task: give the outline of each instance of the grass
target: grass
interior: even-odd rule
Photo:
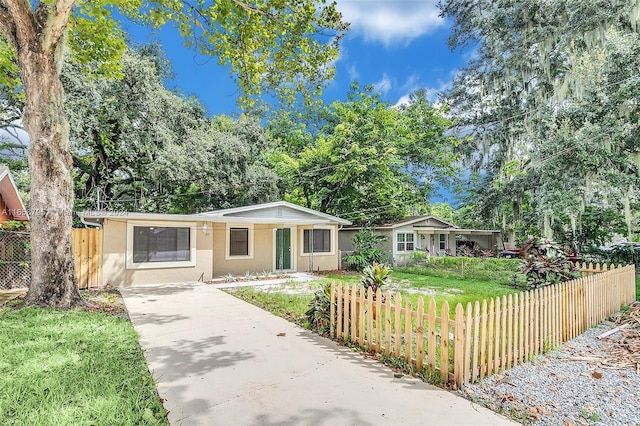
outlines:
[[[0,423],[8,425],[167,425],[165,413],[138,343],[137,335],[127,319],[100,313],[32,308],[14,309],[5,306],[0,313]]]
[[[398,290],[404,298],[409,298],[413,306],[417,305],[417,300],[421,295],[427,304],[431,297],[435,299],[437,306],[441,306],[442,302],[447,300],[452,312],[459,302],[465,307],[467,303],[487,299],[518,292],[519,290],[504,284],[470,278],[465,279],[443,278],[426,275],[401,272],[394,272],[392,280],[399,285]]]
[[[462,303],[465,308],[467,303],[518,292],[515,288],[509,285],[517,261],[497,259],[493,262],[471,261],[467,263],[466,271],[463,279],[460,273],[461,260],[446,257],[447,263],[442,262],[439,268],[429,267],[407,267],[394,269],[391,275],[393,283],[388,289],[393,293],[399,292],[404,300],[409,299],[414,307],[417,303],[418,299],[422,295],[426,306],[432,296],[439,307],[445,299],[449,304],[452,318],[457,303]],[[229,291],[236,296],[253,304],[302,326],[308,326],[304,315],[312,298],[313,294],[289,294],[271,291],[267,292],[251,287],[241,287]],[[359,273],[329,273],[324,275],[325,279],[317,283],[318,287],[332,281],[354,284],[360,281]],[[493,275],[488,274],[493,269]]]
[[[308,324],[305,313],[313,296],[310,294],[292,294],[273,292],[267,292],[251,287],[239,287],[234,289],[230,289],[227,291],[239,298],[257,306],[287,320],[295,323],[308,329]]]

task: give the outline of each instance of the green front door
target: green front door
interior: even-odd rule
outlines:
[[[287,270],[291,269],[291,232],[290,228],[276,229],[276,270]]]

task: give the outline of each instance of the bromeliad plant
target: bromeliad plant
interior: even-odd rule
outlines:
[[[574,263],[569,259],[561,246],[557,243],[550,240],[537,239],[532,237],[527,240],[522,249],[523,255],[521,272],[526,276],[526,283],[525,285],[527,290],[536,289],[548,285],[555,284],[577,278],[578,276]]]

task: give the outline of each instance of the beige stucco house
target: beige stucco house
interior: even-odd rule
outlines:
[[[459,246],[464,245],[472,246],[479,249],[490,249],[495,250],[499,244],[500,231],[496,230],[468,229],[461,228],[452,223],[431,215],[407,217],[399,220],[374,226],[374,233],[388,237],[382,247],[388,254],[388,261],[395,265],[405,264],[411,257],[414,251],[418,250],[426,252],[433,256],[446,255],[457,256]],[[353,250],[352,240],[362,227],[356,225],[341,227],[339,234],[339,247],[342,252],[349,252]]]
[[[286,202],[275,202],[188,215],[157,214],[95,211],[79,213],[80,218],[85,224],[103,228],[103,254],[102,277],[103,284],[122,285],[208,280],[229,274],[242,275],[246,273],[310,271],[339,269],[338,227],[352,224],[346,220]]]

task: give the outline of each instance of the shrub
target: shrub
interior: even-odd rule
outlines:
[[[574,263],[569,259],[560,245],[554,241],[531,238],[524,243],[522,250],[525,255],[521,261],[522,266],[521,271],[526,277],[526,289],[533,289],[573,279],[578,277]]]
[[[351,254],[345,255],[344,260],[347,264],[349,270],[358,271],[363,271],[366,266],[374,263],[382,263],[385,259],[385,251],[379,245],[387,240],[387,237],[374,234],[373,228],[362,228],[354,237],[352,241],[354,249]]]
[[[331,284],[326,284],[316,291],[313,298],[309,303],[309,307],[305,314],[308,320],[310,329],[319,333],[320,334],[325,335],[329,334],[330,328],[330,312],[331,302],[330,298]]]
[[[407,264],[410,266],[415,266],[422,265],[428,263],[429,252],[418,250],[414,250],[411,255],[411,257]]]

